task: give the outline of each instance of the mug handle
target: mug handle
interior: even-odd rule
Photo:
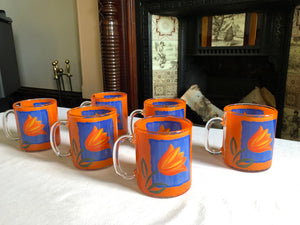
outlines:
[[[81,103],[80,106],[87,106],[91,105],[91,101],[85,101]]]
[[[221,154],[222,152],[222,150],[215,150],[211,148],[210,149],[209,142],[209,133],[210,129],[213,124],[213,123],[218,122],[222,124],[223,120],[223,118],[219,117],[215,117],[211,119],[206,123],[205,130],[205,147],[206,151],[210,152],[212,154]]]
[[[7,110],[3,115],[3,130],[7,138],[14,140],[18,140],[21,138],[17,137],[13,137],[13,136],[8,126],[7,121],[8,123],[8,118],[9,114],[12,114],[10,113],[14,114],[14,110],[12,108],[11,110]]]
[[[119,137],[114,144],[113,151],[113,163],[115,171],[118,175],[127,180],[131,180],[135,178],[135,174],[131,175],[129,175],[122,169],[120,164],[119,161],[119,150],[120,144],[124,142],[126,139],[133,143],[133,136],[131,135],[124,135],[120,137]]]
[[[56,155],[60,157],[66,157],[71,155],[71,153],[70,152],[66,153],[61,153],[61,152],[56,143],[56,132],[57,128],[61,126],[66,126],[67,128],[68,122],[66,121],[57,121],[51,126],[50,135],[50,143],[53,150]]]
[[[143,114],[143,110],[141,109],[137,109],[133,111],[130,115],[130,120],[129,118],[130,124],[130,133],[132,136],[133,132],[133,119],[136,115],[140,115],[144,116]]]

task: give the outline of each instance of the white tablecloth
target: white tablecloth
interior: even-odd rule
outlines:
[[[276,139],[275,143],[272,167],[268,171],[251,173],[236,171],[226,166],[221,155],[214,156],[204,150],[203,141],[203,128],[193,127],[192,185],[189,191],[178,197],[163,199],[146,196],[139,189],[135,180],[127,181],[116,175],[112,166],[104,169],[92,171],[83,171],[74,167],[70,158],[58,158],[52,150],[31,153],[20,151],[18,142],[9,140],[3,134],[2,122],[0,125],[0,224],[11,225],[59,225],[82,225],[105,224],[139,225],[146,224],[206,224],[210,225],[229,224],[300,224],[299,204],[300,200],[300,142]],[[216,145],[221,145],[221,130],[213,130],[210,137],[212,142]],[[129,159],[126,163],[133,168],[134,150],[126,148]],[[62,130],[63,147],[67,147],[68,143],[67,130]],[[66,118],[66,109],[60,108],[60,118]],[[0,116],[1,122],[3,112]]]

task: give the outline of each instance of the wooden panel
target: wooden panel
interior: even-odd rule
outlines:
[[[104,91],[120,91],[120,50],[119,46],[120,38],[118,30],[118,25],[117,16],[118,12],[115,5],[116,1],[109,0],[105,0],[100,2],[102,3],[101,12],[102,14],[100,18],[101,22],[100,33],[101,31],[101,39],[102,57],[104,81]]]
[[[135,17],[135,0],[98,0],[99,2],[100,16],[99,14],[100,22],[102,58],[104,82],[104,91],[122,91],[128,93],[128,107],[129,113],[133,110],[137,108],[137,104],[138,100],[137,91],[136,44]]]
[[[138,107],[138,102],[137,73],[137,64],[136,43],[136,33],[135,12],[135,0],[128,0],[126,1],[127,11],[127,37],[126,35],[127,43],[127,56],[128,62],[127,60],[128,70],[127,76],[128,80],[128,96],[129,108],[129,112],[132,111]]]

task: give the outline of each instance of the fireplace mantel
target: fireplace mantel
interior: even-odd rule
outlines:
[[[215,61],[220,63],[217,65],[225,64],[229,65],[237,62],[238,64],[248,66],[247,61],[247,57],[254,59],[253,63],[258,63],[260,67],[265,64],[266,66],[272,68],[266,73],[267,68],[259,68],[265,76],[259,82],[266,86],[269,79],[273,84],[266,87],[275,95],[279,112],[278,125],[278,133],[280,133],[280,126],[282,119],[287,68],[293,13],[296,5],[300,3],[298,0],[268,0],[264,1],[258,0],[189,0],[185,1],[177,0],[114,0],[109,1],[99,0],[102,4],[102,8],[114,6],[119,12],[115,15],[117,19],[118,35],[120,42],[121,69],[117,79],[126,82],[121,82],[121,90],[128,92],[132,107],[129,111],[137,107],[141,108],[144,100],[152,97],[152,63],[151,52],[152,48],[151,37],[151,15],[174,16],[179,19],[179,32],[178,87],[178,98],[195,82],[199,82],[202,80],[197,78],[190,79],[187,74],[195,74],[195,71],[189,71],[189,65],[190,61],[194,65],[205,62],[209,64],[205,69],[215,69],[215,67],[208,62]],[[208,47],[204,48],[200,45],[199,20],[204,16],[209,16],[240,13],[245,12],[254,12],[262,14],[260,43],[254,46],[230,47]],[[226,101],[215,99],[214,93],[205,93],[214,102],[215,100],[220,107],[227,103]],[[241,95],[229,101],[234,101],[241,97],[251,90],[249,85]],[[234,82],[238,84],[240,77],[234,73]],[[251,77],[251,70],[246,76]],[[255,77],[263,77],[259,73]],[[215,70],[214,73],[220,73],[220,71]],[[251,69],[256,68],[252,65]],[[239,66],[235,69],[240,70]],[[249,83],[246,79],[245,84]],[[221,78],[218,75],[216,79]],[[215,90],[220,89],[217,86]]]
[[[136,0],[136,2],[140,7],[145,9],[151,11],[151,13],[157,13],[174,16],[184,16],[204,14],[208,14],[212,15],[220,13],[230,13],[235,12],[246,11],[271,9],[279,9],[283,7],[294,7],[300,2],[297,0],[263,0],[265,1],[257,0],[187,0],[183,1],[177,0]]]

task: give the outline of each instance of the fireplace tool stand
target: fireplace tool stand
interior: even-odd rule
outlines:
[[[65,60],[66,73],[65,74],[63,68],[59,68],[58,65],[58,60],[56,60],[52,62],[53,69],[54,79],[56,82],[57,89],[58,91],[58,95],[59,105],[61,105],[62,101],[62,91],[66,91],[65,86],[64,80],[64,76],[68,78],[69,84],[69,89],[72,93],[73,92],[72,87],[72,80],[71,82],[72,75],[70,72],[70,60]]]

